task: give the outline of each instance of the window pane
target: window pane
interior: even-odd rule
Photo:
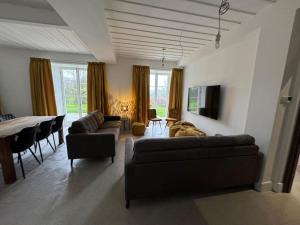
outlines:
[[[82,111],[82,115],[86,115],[87,113],[87,71],[83,69],[80,69],[79,71],[80,87],[80,91]]]
[[[157,113],[157,116],[163,118],[167,116],[167,110],[169,91],[169,87],[170,71],[153,70],[151,71],[150,80],[150,107],[156,109]]]
[[[77,84],[76,73],[76,69],[62,69],[62,73],[64,82],[65,100],[66,111],[67,115],[67,121],[73,121],[79,118],[79,104],[78,99]]]
[[[155,84],[155,74],[150,74],[150,86],[153,86],[154,88]]]

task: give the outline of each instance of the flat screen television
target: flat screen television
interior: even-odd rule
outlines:
[[[189,88],[188,93],[188,102],[187,111],[203,116],[218,120],[219,114],[220,94],[220,90],[221,86],[220,85],[216,85],[214,86],[201,86],[193,87]]]

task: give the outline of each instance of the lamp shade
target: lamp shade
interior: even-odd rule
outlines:
[[[128,112],[128,105],[121,105],[121,111],[124,112]]]

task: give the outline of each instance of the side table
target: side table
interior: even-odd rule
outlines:
[[[131,127],[130,122],[130,118],[128,117],[121,117],[121,121],[122,125],[124,131],[129,130],[130,130]]]

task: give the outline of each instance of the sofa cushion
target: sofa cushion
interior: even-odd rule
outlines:
[[[161,150],[165,151],[177,149],[175,150],[183,150],[187,148],[199,148],[200,144],[197,138],[193,137],[179,137],[177,138],[143,138],[136,141],[134,147],[134,151],[137,152],[162,151]]]
[[[165,138],[148,138],[137,140],[135,143],[134,151],[137,152],[162,151],[161,150],[165,151],[177,149],[175,150],[183,150],[188,148],[213,147],[239,146],[255,145],[255,139],[248,135],[237,135],[235,136],[223,136],[217,137],[213,136],[205,137],[187,137]]]
[[[102,113],[98,111],[94,111],[93,114],[99,126],[99,127],[103,127],[102,126],[104,122],[104,117],[103,113]]]
[[[114,134],[115,138],[116,143],[117,142],[119,138],[119,133],[120,129],[116,127],[117,128],[106,128],[100,129],[96,132],[100,134],[105,134],[109,133]]]
[[[121,121],[107,121],[106,123],[105,121],[101,127],[101,129],[104,128],[102,129],[109,128],[120,128],[121,126]]]
[[[96,112],[93,112],[83,117],[78,120],[73,122],[71,127],[69,128],[69,132],[70,134],[77,133],[89,133],[96,132],[99,128],[99,123],[96,116]]]
[[[215,147],[224,146],[222,147],[229,146],[240,146],[255,145],[255,140],[252,136],[248,135],[236,135],[234,136],[219,136],[201,137],[200,139],[200,143],[202,147]]]
[[[240,135],[241,136],[205,137],[191,137],[171,138],[141,139],[135,142],[134,149],[134,160],[138,163],[178,161],[187,160],[196,160],[202,158],[222,158],[240,156],[256,156],[258,153],[258,147],[254,143],[254,138],[247,135]],[[223,140],[215,140],[220,138]]]

